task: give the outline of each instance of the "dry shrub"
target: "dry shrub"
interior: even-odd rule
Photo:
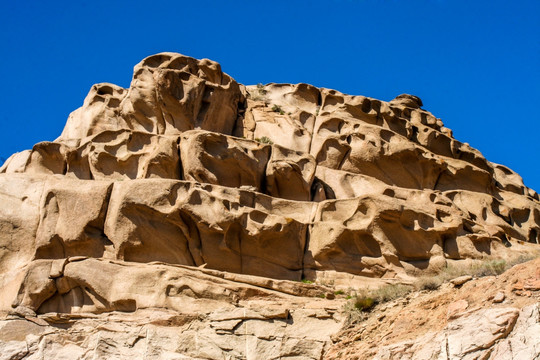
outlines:
[[[506,260],[489,260],[480,263],[473,266],[472,271],[472,275],[480,277],[485,276],[489,276],[498,275],[504,272],[508,267]]]
[[[376,304],[391,301],[405,296],[414,290],[436,290],[445,282],[460,276],[467,275],[478,277],[494,275],[498,275],[515,265],[534,259],[540,256],[540,252],[528,254],[522,255],[513,258],[507,261],[502,259],[488,259],[471,264],[471,263],[462,264],[456,263],[450,264],[443,269],[436,275],[419,277],[413,285],[393,284],[385,285],[373,290],[363,290],[351,297],[352,301],[346,306],[345,310],[350,313],[355,311],[366,312],[370,311]]]
[[[414,289],[410,286],[401,284],[388,284],[390,285],[385,285],[376,289],[371,291],[371,295],[377,303],[387,302],[395,299],[403,297],[410,293]]]
[[[354,303],[354,307],[358,310],[361,311],[368,311],[372,309],[375,305],[375,301],[372,297],[366,296],[356,296]]]
[[[437,276],[433,276],[429,277],[425,276],[427,277],[420,277],[415,283],[415,288],[419,290],[434,290],[438,289],[443,282],[441,278]]]

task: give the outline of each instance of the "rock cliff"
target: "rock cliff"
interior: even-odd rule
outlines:
[[[387,283],[405,283],[451,266],[494,258],[509,259],[536,251],[540,242],[540,203],[538,194],[524,185],[520,176],[506,167],[487,161],[479,151],[453,138],[451,130],[426,110],[418,97],[404,94],[388,102],[303,84],[241,85],[221,70],[219,63],[165,52],[148,57],[135,66],[133,79],[128,90],[112,84],[94,84],[81,107],[71,114],[60,137],[11,156],[0,169],[0,306],[4,319],[0,325],[0,359],[84,358],[209,359],[319,359],[336,353],[341,340],[331,337],[343,331],[347,316],[343,309],[346,299],[335,295],[344,289],[376,286]],[[513,307],[497,310],[488,321],[538,326],[538,308],[531,305],[520,310]],[[434,332],[426,342],[450,338],[467,325],[454,323],[445,336]],[[404,344],[380,348],[379,358],[395,358]],[[469,353],[468,343],[445,351],[450,358]],[[503,337],[485,340],[491,346]],[[487,355],[503,352],[501,345]],[[520,358],[506,350],[508,358]]]

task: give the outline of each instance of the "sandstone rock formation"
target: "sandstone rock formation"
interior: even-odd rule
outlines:
[[[13,317],[0,325],[0,339],[5,359],[75,358],[139,357],[152,358],[291,358],[320,359],[331,348],[331,337],[343,324],[340,301],[323,283],[346,287],[390,281],[408,281],[413,276],[437,271],[452,263],[491,258],[508,258],[527,253],[540,244],[540,199],[511,169],[487,161],[478,150],[456,140],[439,119],[425,110],[419,97],[403,94],[388,102],[303,84],[240,85],[211,60],[198,60],[178,54],[162,53],[148,57],[135,66],[132,84],[127,90],[112,84],[94,84],[82,107],[72,112],[59,139],[34,145],[33,149],[12,155],[0,169],[0,311]],[[492,316],[518,322],[518,310],[506,309]],[[82,331],[91,334],[85,341],[66,341]],[[390,347],[377,356],[392,357],[395,351]],[[463,344],[451,354],[465,354],[468,345]],[[111,324],[95,330],[95,323]],[[522,310],[534,314],[535,307]]]

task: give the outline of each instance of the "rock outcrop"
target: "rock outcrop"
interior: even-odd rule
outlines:
[[[514,171],[486,160],[478,150],[456,140],[440,120],[425,110],[419,97],[403,94],[388,102],[303,84],[240,85],[211,60],[198,60],[178,54],[162,53],[148,57],[135,66],[132,84],[127,90],[112,84],[94,84],[82,107],[72,112],[60,137],[11,156],[0,169],[0,311],[13,315],[0,326],[3,358],[102,358],[124,356],[128,358],[295,358],[320,359],[331,349],[331,336],[343,326],[342,299],[334,299],[333,290],[321,284],[335,284],[343,287],[403,281],[459,263],[491,258],[508,258],[526,254],[540,245],[540,203],[538,193],[526,187]],[[491,352],[509,351],[513,340],[507,336],[513,326],[530,326],[519,313],[536,314],[539,309],[532,307],[519,310],[505,309],[485,315],[485,321],[508,324],[503,336],[486,337],[481,349],[508,341]],[[465,335],[473,317],[430,337],[426,342]],[[449,357],[471,353],[471,344],[462,343],[444,351]],[[406,343],[381,349],[379,358],[392,358]],[[86,330],[90,335],[82,342],[67,340]]]

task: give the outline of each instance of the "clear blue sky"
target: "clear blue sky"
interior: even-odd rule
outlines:
[[[522,175],[527,186],[540,190],[540,1],[462,0],[381,0],[195,1],[2,1],[0,8],[0,74],[2,81],[0,88],[0,157],[5,158],[40,141],[52,140],[59,136],[69,113],[81,105],[91,85],[100,82],[110,82],[129,87],[133,66],[145,56],[162,51],[174,51],[198,58],[209,58],[220,62],[224,71],[243,84],[278,82],[294,83],[305,82],[321,87],[333,88],[348,94],[364,95],[388,101],[400,93],[411,93],[422,97],[424,106],[453,130],[456,138],[480,150],[488,160],[507,165]]]

